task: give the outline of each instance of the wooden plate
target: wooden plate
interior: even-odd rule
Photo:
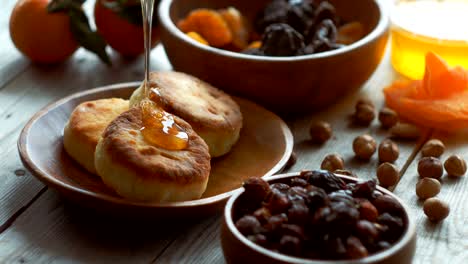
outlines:
[[[251,176],[257,176],[268,177],[280,171],[285,165],[292,151],[293,145],[293,137],[287,125],[276,115],[255,104],[244,99],[235,98],[239,104],[244,117],[244,122],[240,138],[230,153],[220,158],[212,159],[212,168],[206,192],[201,199],[183,202],[165,203],[145,203],[130,201],[119,196],[104,185],[98,176],[89,173],[72,160],[64,150],[62,142],[63,129],[73,109],[81,102],[111,97],[128,98],[141,83],[135,82],[114,85],[98,88],[75,94],[51,104],[40,111],[27,123],[20,136],[18,146],[21,159],[26,168],[41,181],[60,192],[63,196],[78,204],[110,213],[129,216],[155,216],[159,217],[186,216],[196,216],[205,215],[219,210],[225,203],[234,190],[240,187],[243,180]]]

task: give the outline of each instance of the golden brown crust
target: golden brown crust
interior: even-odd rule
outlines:
[[[193,130],[189,124],[176,116],[174,116],[175,123],[182,127],[187,133],[189,137],[188,147],[183,150],[169,150],[148,144],[143,137],[140,130],[142,126],[141,110],[138,106],[133,108],[125,112],[111,122],[104,132],[101,144],[106,154],[110,156],[112,162],[120,165],[133,172],[134,175],[144,181],[154,181],[175,183],[179,185],[184,185],[191,184],[195,182],[206,182],[210,171],[210,158],[207,145]]]
[[[103,99],[92,101],[82,103],[75,108],[71,115],[67,126],[70,131],[72,131],[79,141],[84,144],[90,144],[96,146],[101,134],[107,126],[111,120],[129,108],[129,101],[118,98],[111,98],[109,99]]]
[[[162,96],[162,107],[168,111],[180,117],[191,124],[195,130],[201,129],[204,130],[232,131],[239,130],[242,125],[242,115],[239,106],[229,95],[207,83],[197,78],[187,74],[178,72],[169,71],[167,72],[151,72],[150,79],[151,84],[158,88]]]

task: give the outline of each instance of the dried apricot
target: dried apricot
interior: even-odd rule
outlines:
[[[191,31],[191,32],[186,33],[186,35],[198,42],[205,45],[209,45],[207,41],[200,35],[196,32]]]
[[[219,13],[226,22],[232,34],[232,45],[238,49],[241,50],[246,48],[248,44],[249,36],[249,31],[246,25],[245,20],[239,11],[232,7],[226,9],[222,9],[218,11]]]
[[[186,33],[193,31],[199,34],[212,46],[218,47],[226,45],[232,42],[233,38],[231,31],[227,23],[219,13],[214,10],[208,9],[196,9],[191,12],[185,19],[180,20],[177,24],[182,31]]]

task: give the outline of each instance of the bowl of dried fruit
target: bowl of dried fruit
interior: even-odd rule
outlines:
[[[161,0],[158,12],[161,24],[161,39],[169,59],[174,69],[194,75],[232,94],[248,98],[277,112],[296,113],[317,109],[337,101],[345,95],[360,88],[372,74],[382,59],[387,42],[389,21],[387,9],[382,0],[255,0]]]
[[[322,170],[272,176],[266,180],[258,178],[251,178],[244,183],[244,188],[232,196],[226,204],[221,232],[222,249],[228,263],[308,263],[312,264],[323,263],[411,263],[414,254],[416,241],[415,224],[408,214],[408,207],[398,198],[390,192],[376,185],[375,181],[361,181],[355,178],[332,173]]]

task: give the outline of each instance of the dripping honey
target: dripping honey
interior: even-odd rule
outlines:
[[[145,79],[143,85],[143,92],[145,97],[140,104],[140,107],[142,111],[142,126],[141,131],[145,140],[151,144],[167,149],[174,150],[178,150],[185,149],[188,145],[188,135],[185,130],[175,123],[174,116],[163,110],[160,105],[161,96],[157,87],[150,87],[149,76],[151,40],[152,19],[154,4],[154,0],[142,0],[142,7],[144,30],[145,51],[144,55],[145,61]]]
[[[428,0],[424,1],[400,1],[394,8],[392,15],[392,64],[396,71],[412,79],[421,79],[424,73],[425,65],[425,54],[430,51],[434,52],[445,59],[449,65],[454,66],[458,65],[468,68],[468,30],[465,29],[468,24],[468,0],[439,1],[433,0]]]

